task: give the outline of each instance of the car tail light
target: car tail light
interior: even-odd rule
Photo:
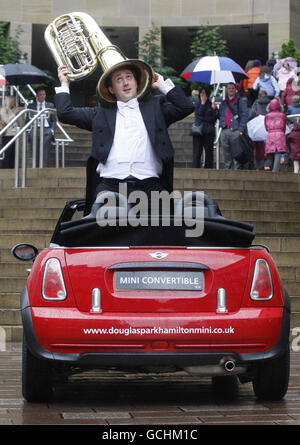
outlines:
[[[43,281],[42,286],[42,295],[45,300],[58,300],[60,301],[65,299],[67,295],[64,281],[61,267],[60,262],[57,258],[50,258],[46,263],[44,271]]]
[[[253,278],[250,294],[251,299],[256,300],[268,300],[272,299],[273,295],[273,287],[271,275],[270,271],[269,266],[266,260],[262,259],[256,260]]]

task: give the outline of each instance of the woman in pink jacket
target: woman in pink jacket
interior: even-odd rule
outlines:
[[[286,125],[286,118],[285,114],[281,112],[281,107],[279,101],[276,99],[272,99],[269,105],[269,111],[264,120],[266,129],[268,133],[267,136],[265,146],[265,152],[266,158],[264,169],[270,171],[273,165],[272,171],[279,171],[280,164],[284,162],[284,154],[286,151],[286,139],[285,135]]]
[[[295,80],[297,83],[298,77],[294,69],[290,67],[288,61],[285,61],[280,69],[277,71],[276,76],[278,81],[278,85],[280,90],[280,95],[285,90],[287,83],[288,80],[291,79]]]

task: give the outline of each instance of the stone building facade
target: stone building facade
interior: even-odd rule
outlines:
[[[9,0],[0,0],[0,21],[7,21],[10,25],[9,31],[12,35],[19,24],[22,28],[21,49],[27,56],[27,61],[43,68],[54,68],[45,65],[53,58],[47,52],[43,39],[43,30],[56,17],[62,14],[74,11],[88,12],[107,33],[112,43],[119,45],[127,57],[137,56],[135,42],[141,39],[154,23],[162,29],[162,45],[168,58],[168,64],[180,72],[190,60],[189,45],[199,25],[219,26],[229,45],[229,55],[244,66],[248,59],[261,58],[263,63],[270,57],[273,51],[279,51],[283,42],[293,38],[298,48],[300,48],[300,0]]]

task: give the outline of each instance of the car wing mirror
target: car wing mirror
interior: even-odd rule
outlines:
[[[11,251],[14,257],[22,261],[33,261],[36,257],[38,253],[38,249],[34,246],[26,243],[21,243],[14,246]]]

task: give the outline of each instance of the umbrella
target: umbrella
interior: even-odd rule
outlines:
[[[297,68],[297,60],[292,57],[287,57],[282,59],[281,59],[277,62],[273,68],[273,69],[272,73],[276,76],[278,70],[283,66],[284,62],[286,62],[287,61],[292,69],[296,70]]]
[[[7,85],[8,83],[8,82],[2,74],[0,74],[0,86]]]
[[[264,121],[266,116],[262,115],[258,115],[258,116],[248,121],[247,126],[248,134],[251,140],[254,141],[265,141],[268,133],[265,127]],[[286,128],[285,134],[288,135],[291,131],[290,129],[287,125]]]
[[[204,57],[190,63],[180,75],[181,77],[190,82],[201,82],[209,84],[217,84],[234,82],[235,83],[240,80],[248,77],[244,70],[233,60],[227,57],[209,56]]]
[[[22,64],[6,64],[2,66],[5,76],[6,80],[8,81],[10,85],[20,85],[35,84],[51,80],[49,76],[44,72],[38,68],[32,65],[26,64],[20,63]]]

